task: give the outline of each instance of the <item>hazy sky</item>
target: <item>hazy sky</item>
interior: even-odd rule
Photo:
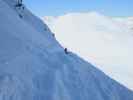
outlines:
[[[133,16],[133,0],[24,0],[24,2],[33,12],[39,16],[52,16],[50,15],[54,16],[61,15],[65,13],[74,12],[78,12],[95,11],[100,12],[106,15],[113,16]]]

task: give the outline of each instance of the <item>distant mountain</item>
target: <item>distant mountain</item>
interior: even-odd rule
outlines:
[[[13,0],[0,0],[0,59],[0,100],[133,100],[133,92],[107,76],[102,72],[89,63],[88,63],[76,55],[71,52],[65,52],[61,45],[57,42],[53,34],[45,24],[39,19],[27,10],[27,9],[24,5],[15,7],[17,1]]]
[[[133,57],[133,52],[132,54],[133,48],[132,44],[133,42],[133,34],[132,29],[133,23],[133,19],[132,17],[128,18],[118,18],[105,16],[99,13],[95,12],[89,12],[87,13],[73,13],[67,14],[63,16],[55,16],[57,17],[48,16],[44,17],[44,20],[55,34],[57,39],[58,40],[66,47],[70,50],[74,52],[75,52],[88,61],[90,61],[112,78],[118,81],[126,86],[131,89],[133,89],[133,65],[132,61]]]

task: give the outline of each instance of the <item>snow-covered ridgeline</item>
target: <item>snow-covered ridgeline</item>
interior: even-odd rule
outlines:
[[[132,29],[133,25],[132,17],[128,18],[123,18],[111,17],[105,16],[99,13],[95,12],[87,12],[85,13],[69,13],[65,15],[61,16],[51,17],[53,16],[47,16],[43,18],[44,20],[50,28],[55,34],[56,38],[66,47],[70,50],[77,53],[77,54],[88,61],[90,61],[112,78],[118,81],[126,86],[131,89],[133,89],[133,71],[132,73],[133,67],[132,61],[133,57],[133,52],[132,54],[133,48],[132,44],[133,42],[133,33]]]
[[[133,92],[107,76],[105,74],[89,63],[88,63],[74,54],[70,52],[71,53],[66,54],[61,46],[57,41],[47,26],[39,19],[28,11],[26,7],[22,8],[18,8],[14,7],[14,4],[12,0],[0,0],[0,59],[0,100],[90,100],[133,100]]]

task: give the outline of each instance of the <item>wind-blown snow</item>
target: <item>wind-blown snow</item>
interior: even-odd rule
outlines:
[[[70,52],[69,54],[65,54],[64,50],[61,46],[57,41],[49,29],[42,21],[32,14],[24,6],[24,9],[19,9],[14,7],[16,2],[12,0],[0,0],[0,59],[0,100],[133,100],[133,92],[129,90],[107,76],[102,72],[96,68],[92,65],[86,62],[74,54]]]
[[[110,76],[120,82],[126,86],[131,89],[133,89],[133,65],[132,61],[133,57],[133,52],[132,54],[133,48],[132,44],[133,42],[133,31],[128,27],[133,27],[133,22],[131,22],[131,18],[128,18],[128,23],[125,18],[125,22],[122,18],[114,18],[105,16],[96,12],[89,12],[87,13],[73,13],[67,14],[63,16],[54,17],[50,17],[48,16],[44,18],[45,21],[51,29],[56,35],[57,39],[66,47],[70,50],[77,53],[78,54],[87,60],[92,62],[96,65],[103,71]]]

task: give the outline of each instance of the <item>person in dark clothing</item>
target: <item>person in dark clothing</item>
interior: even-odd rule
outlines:
[[[19,16],[20,18],[24,18],[23,17],[20,13]]]
[[[64,50],[67,55],[68,53],[68,51],[66,47]]]
[[[22,7],[23,4],[21,3],[24,1],[20,0],[17,0],[16,8],[17,7]]]
[[[56,34],[52,33],[52,36],[55,37],[55,35]]]
[[[24,1],[20,0],[15,0],[17,1],[15,6],[17,10],[18,9],[20,10],[23,9],[24,11],[24,6],[22,2]],[[19,17],[22,18],[23,18],[22,12],[18,13]]]

